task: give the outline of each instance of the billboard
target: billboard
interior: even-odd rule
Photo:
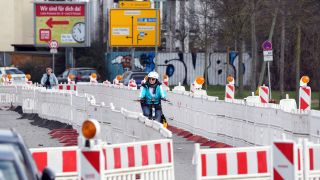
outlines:
[[[48,42],[52,40],[58,41],[60,47],[85,47],[90,46],[90,41],[89,22],[88,18],[89,10],[87,3],[52,3],[34,2],[34,36],[35,34],[34,42],[35,46],[48,46]]]
[[[110,46],[121,47],[146,47],[151,46],[160,45],[160,17],[159,10],[153,9],[110,9],[109,17],[110,21],[109,38]]]

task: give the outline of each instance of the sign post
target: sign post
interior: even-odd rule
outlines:
[[[48,44],[50,48],[50,52],[52,55],[52,70],[54,74],[55,64],[55,55],[57,52],[57,50],[59,46],[58,41],[54,40],[50,40]]]
[[[274,61],[273,60],[273,54],[272,43],[269,41],[267,40],[263,42],[262,46],[263,50],[264,60],[265,61],[267,62],[268,72],[269,89],[269,97],[270,101],[272,99],[271,86],[271,79],[270,66],[270,62]]]

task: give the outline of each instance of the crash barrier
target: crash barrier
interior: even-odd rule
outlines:
[[[91,149],[81,148],[76,146],[60,148],[34,148],[30,150],[40,173],[46,166],[56,172],[57,179],[80,179],[80,176],[86,173],[81,171],[91,171],[91,176],[95,171],[95,177],[99,176],[102,179],[112,180],[115,179],[127,179],[170,180],[174,180],[174,172],[173,155],[172,140],[167,139],[157,140],[122,144],[104,145],[102,143],[96,147]],[[99,160],[101,156],[103,158]]]
[[[309,149],[303,148],[301,144],[298,145],[292,141],[285,140],[287,141],[276,141],[270,146],[263,146],[249,147],[235,148],[213,149],[200,149],[200,144],[195,144],[195,153],[193,162],[196,166],[197,180],[208,179],[285,179],[305,179],[305,180],[309,179],[308,170],[304,171],[304,160],[307,164],[310,161],[303,158],[303,153],[308,153]],[[318,175],[313,177],[319,177]]]
[[[320,140],[320,125],[317,119],[320,119],[320,111],[312,110],[301,111],[296,108],[294,110],[295,101],[291,99],[287,99],[281,100],[280,104],[261,103],[259,96],[250,96],[244,100],[236,99],[230,100],[226,102],[211,96],[198,96],[186,91],[168,92],[167,99],[171,102],[163,102],[162,105],[164,114],[169,124],[181,128],[194,134],[202,136],[212,140],[225,143],[234,146],[270,145],[274,139],[280,139],[284,133],[287,137],[296,141],[300,138],[308,138],[313,142]],[[124,86],[108,84],[97,84],[93,85],[82,83],[77,83],[78,92],[84,93],[88,92],[92,93],[98,102],[103,102],[108,103],[113,102],[115,106],[122,107],[128,110],[136,112],[141,111],[140,103],[132,101],[138,98],[139,91],[130,90]]]
[[[23,113],[29,113],[38,114],[39,117],[43,119],[53,120],[70,125],[79,132],[83,121],[89,118],[94,118],[98,120],[101,125],[102,130],[102,139],[110,143],[120,143],[145,140],[149,140],[165,138],[169,138],[172,136],[171,132],[166,129],[159,122],[152,121],[138,113],[121,108],[116,108],[113,104],[97,103],[95,97],[86,93],[79,93],[75,91],[63,91],[56,89],[52,89],[48,90],[44,88],[28,85],[12,85],[8,86],[0,86],[0,92],[5,98],[1,105],[5,105],[22,106]],[[145,131],[141,131],[142,128]]]

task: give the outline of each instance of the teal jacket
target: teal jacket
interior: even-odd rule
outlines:
[[[149,88],[150,87],[148,83],[147,83],[143,85],[142,85],[140,89],[141,89],[139,97],[140,99],[144,99],[146,100],[146,104],[160,104],[161,100],[162,97],[162,99],[166,98],[166,93],[163,89],[160,82],[155,87],[155,91],[154,96],[150,93]]]

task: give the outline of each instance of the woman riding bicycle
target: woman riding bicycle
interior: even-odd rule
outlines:
[[[166,97],[166,93],[163,89],[160,82],[159,81],[159,76],[157,72],[151,72],[148,74],[148,78],[146,82],[141,87],[141,91],[139,97],[141,100],[141,105],[143,113],[143,115],[151,119],[152,115],[152,107],[154,107],[155,111],[155,119],[159,122],[161,122],[162,109],[161,106],[161,99],[165,99]]]

